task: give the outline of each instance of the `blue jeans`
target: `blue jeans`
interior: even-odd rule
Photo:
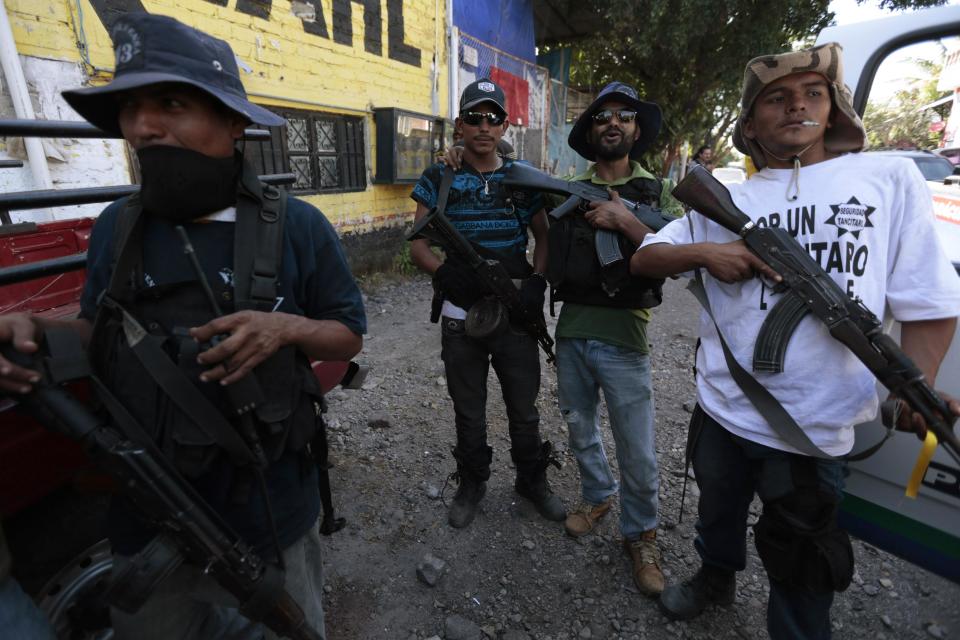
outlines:
[[[22,590],[17,582],[12,577],[0,578],[0,628],[4,638],[11,640],[55,640],[55,634],[50,624],[31,599]]]
[[[579,464],[583,500],[596,505],[621,490],[621,532],[626,539],[637,539],[644,532],[656,528],[658,523],[658,489],[659,483],[654,436],[654,411],[649,357],[636,351],[595,340],[560,338],[557,342],[557,370],[559,407],[568,427],[569,444]],[[599,408],[599,393],[602,388],[607,405],[622,484],[621,489],[611,470],[600,434]]]
[[[698,508],[696,548],[704,564],[731,571],[742,571],[746,565],[746,532],[749,506],[756,492],[765,504],[791,494],[795,490],[791,461],[797,455],[764,446],[733,435],[706,414],[692,456],[694,470],[701,493]],[[827,640],[831,635],[829,611],[833,600],[833,593],[815,593],[771,580],[767,614],[768,631],[772,640]],[[842,461],[816,459],[816,473],[821,486],[839,498],[843,488],[846,466]]]

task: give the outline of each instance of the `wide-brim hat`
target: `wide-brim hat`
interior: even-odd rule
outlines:
[[[601,108],[604,103],[614,101],[621,102],[637,112],[637,122],[641,132],[640,136],[635,142],[629,154],[631,159],[638,159],[653,142],[659,133],[662,122],[661,109],[657,104],[640,100],[635,89],[621,82],[611,82],[602,89],[595,100],[591,104],[577,119],[568,137],[568,145],[587,160],[595,161],[596,157],[588,138],[588,134],[593,124],[593,117]]]
[[[138,12],[125,14],[116,20],[111,30],[116,62],[114,78],[104,86],[63,91],[63,98],[87,121],[108,132],[119,135],[117,93],[161,83],[181,83],[200,89],[252,123],[267,126],[282,126],[286,121],[276,114],[249,101],[241,81],[235,56],[229,44],[169,17]]]
[[[766,86],[779,79],[792,74],[810,72],[819,73],[827,80],[833,104],[832,125],[824,134],[824,144],[827,151],[833,153],[858,152],[866,146],[866,133],[863,123],[853,107],[851,90],[843,82],[842,46],[832,41],[806,50],[757,57],[750,61],[745,68],[740,113],[734,129],[733,138],[734,146],[741,152],[750,156],[758,170],[768,165],[765,156],[759,144],[743,134],[744,123],[750,116],[754,102]]]

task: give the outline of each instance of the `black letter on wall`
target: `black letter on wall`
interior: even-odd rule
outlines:
[[[315,18],[312,22],[305,19],[301,19],[305,32],[314,35],[320,36],[329,40],[329,35],[320,0],[303,0],[308,4],[312,6],[314,10]]]
[[[237,0],[236,9],[241,12],[256,17],[268,20],[270,16],[272,5],[272,0]],[[227,4],[224,0],[222,4]]]
[[[387,0],[388,16],[388,55],[391,59],[417,67],[421,67],[421,50],[404,42],[404,31],[403,0]]]
[[[122,14],[129,12],[146,12],[145,8],[140,0],[90,0],[94,10],[108,32],[110,31],[113,24]]]
[[[349,46],[353,46],[352,17],[352,2],[362,5],[364,9],[364,29],[365,33],[364,46],[366,52],[376,55],[382,55],[382,40],[381,33],[382,25],[381,0],[333,0],[333,23],[334,39],[336,43]]]

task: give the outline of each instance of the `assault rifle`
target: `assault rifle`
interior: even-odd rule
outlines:
[[[741,237],[748,248],[783,278],[773,289],[773,293],[784,293],[767,316],[760,330],[753,355],[753,371],[782,372],[786,346],[802,318],[810,312],[826,325],[831,335],[846,346],[892,393],[905,401],[912,410],[921,414],[928,426],[954,459],[960,464],[960,441],[952,430],[955,420],[946,401],[929,385],[916,365],[882,329],[881,321],[857,298],[850,298],[785,228],[758,227],[733,203],[729,191],[706,170],[697,165],[674,189],[674,196],[706,217]]]
[[[296,640],[319,640],[320,634],[308,625],[301,609],[284,588],[284,571],[264,562],[245,541],[238,536],[177,472],[136,421],[90,372],[78,337],[73,331],[48,329],[44,338],[44,354],[32,357],[4,344],[0,351],[7,360],[40,371],[42,378],[28,395],[15,397],[21,406],[46,427],[81,442],[97,464],[117,480],[117,485],[161,531],[131,562],[130,570],[114,577],[108,595],[110,602],[122,610],[134,612],[141,606],[155,586],[186,560],[202,568],[239,601],[241,614],[254,621],[261,622],[279,635]],[[93,413],[60,384],[88,377],[98,389],[101,399],[123,431],[118,430]]]
[[[442,246],[444,250],[458,255],[475,271],[482,281],[502,304],[511,318],[520,323],[526,331],[536,338],[540,346],[546,354],[548,363],[554,362],[555,356],[552,349],[554,341],[549,334],[542,313],[531,312],[521,303],[518,290],[504,266],[498,260],[482,258],[471,243],[463,237],[437,207],[416,223],[407,237],[408,241],[424,238]]]
[[[515,163],[506,171],[502,184],[506,186],[520,187],[534,191],[553,193],[568,197],[562,204],[551,211],[549,215],[558,220],[578,209],[583,210],[589,202],[611,200],[611,195],[608,190],[600,186],[582,182],[557,179],[526,164]],[[601,266],[606,267],[624,259],[619,244],[616,232],[605,229],[598,229],[595,235],[596,254]],[[675,219],[654,208],[622,198],[626,207],[636,216],[638,220],[656,232]]]

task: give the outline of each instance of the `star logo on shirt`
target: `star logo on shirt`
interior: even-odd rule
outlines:
[[[859,239],[859,233],[866,228],[874,226],[868,217],[877,209],[859,202],[856,197],[851,197],[846,203],[830,205],[833,214],[825,223],[837,226],[839,238],[848,232],[855,238]]]

